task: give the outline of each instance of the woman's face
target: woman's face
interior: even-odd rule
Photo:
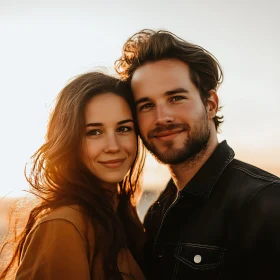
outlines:
[[[126,101],[121,97],[109,92],[110,93],[101,94],[94,97],[88,102],[85,108],[85,136],[82,148],[82,160],[95,177],[100,180],[103,187],[110,187],[120,182],[128,172],[136,156],[137,144],[136,136],[134,128],[134,123],[131,111]]]

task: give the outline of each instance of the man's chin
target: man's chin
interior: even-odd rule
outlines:
[[[169,149],[165,149],[160,151],[151,149],[149,149],[149,151],[155,158],[159,163],[164,164],[171,164],[175,161],[176,162],[179,155],[178,156],[178,151],[174,149],[175,150]]]
[[[145,146],[148,150],[156,159],[159,163],[166,164],[173,164],[173,162],[177,162],[177,159],[182,157],[181,156],[185,153],[185,146],[183,145],[178,146],[180,147],[176,147],[174,141],[166,142],[164,144],[160,145],[157,143],[156,145],[152,142],[143,141],[143,142]]]
[[[189,149],[188,147],[174,148],[176,147],[172,148],[168,148],[159,150],[160,149],[148,149],[158,162],[163,164],[174,165],[181,164],[187,161],[191,161],[199,156],[201,152],[203,152],[205,148],[195,149]]]

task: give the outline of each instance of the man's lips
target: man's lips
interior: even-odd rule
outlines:
[[[184,130],[180,129],[181,130],[169,130],[158,133],[156,133],[153,135],[153,139],[154,138],[161,140],[170,139],[175,137]]]
[[[159,125],[157,126],[152,130],[148,132],[147,138],[153,140],[151,139],[156,138],[171,137],[174,133],[174,135],[178,135],[180,133],[184,131],[189,131],[190,129],[189,125],[184,123],[171,123],[173,124]]]

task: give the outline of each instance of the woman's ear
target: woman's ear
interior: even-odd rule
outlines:
[[[208,97],[207,102],[207,107],[208,117],[209,119],[213,119],[218,111],[219,105],[219,99],[217,94],[215,90],[210,90],[209,93],[210,96]]]

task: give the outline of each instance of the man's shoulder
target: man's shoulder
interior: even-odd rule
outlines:
[[[266,194],[272,192],[277,195],[277,199],[280,199],[280,179],[279,177],[260,168],[248,163],[241,161],[235,158],[227,167],[221,176],[218,182],[217,191],[220,192],[224,192],[223,199],[232,205],[235,205],[234,208],[238,208],[238,204],[241,207],[248,204],[257,197],[266,197],[265,193]]]
[[[232,171],[234,178],[229,184],[230,186],[227,192],[229,200],[228,201],[231,208],[240,211],[237,216],[243,219],[245,215],[250,215],[250,220],[269,220],[269,222],[274,222],[272,217],[279,219],[280,207],[280,178],[274,174],[248,163],[236,159],[234,159],[229,167]]]
[[[266,184],[273,183],[279,184],[280,183],[280,179],[278,176],[258,167],[243,161],[237,159],[233,159],[231,163],[229,165],[225,173],[227,176],[230,172],[234,175],[236,179],[246,179],[250,181],[250,179],[260,183]]]

